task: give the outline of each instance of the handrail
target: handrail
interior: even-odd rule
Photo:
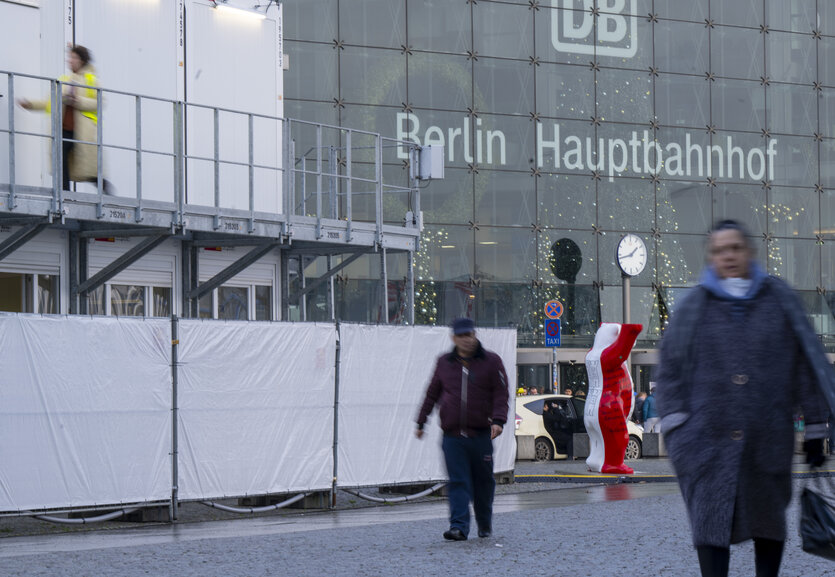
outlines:
[[[220,219],[234,210],[237,219],[243,206],[249,214],[247,232],[255,233],[256,209],[264,202],[276,219],[290,226],[294,216],[314,216],[317,220],[317,236],[322,236],[323,221],[341,220],[351,221],[358,216],[352,198],[356,194],[376,194],[375,200],[361,216],[361,221],[375,224],[377,243],[382,242],[384,195],[402,194],[403,211],[412,210],[412,200],[419,192],[414,178],[406,184],[384,182],[383,150],[401,146],[413,151],[421,148],[413,142],[385,138],[375,132],[222,107],[69,82],[32,74],[0,70],[7,78],[9,102],[0,112],[8,115],[9,122],[0,132],[8,135],[9,148],[7,169],[9,194],[5,209],[14,212],[22,190],[29,194],[38,189],[36,171],[20,170],[20,159],[36,155],[20,155],[21,137],[48,141],[54,168],[51,187],[41,189],[52,198],[50,213],[63,219],[65,202],[75,202],[80,197],[66,195],[60,183],[64,142],[79,147],[95,146],[96,174],[90,175],[98,219],[105,219],[105,206],[123,206],[128,199],[135,223],[141,223],[148,207],[160,211],[160,203],[176,206],[171,212],[171,227],[188,228],[187,213],[203,205],[214,209],[214,230],[221,229]],[[61,97],[65,85],[96,91],[96,138],[63,138]],[[38,131],[16,111],[15,96],[21,97],[21,86],[14,86],[22,78],[50,83],[50,123],[46,130]],[[152,157],[171,158],[173,173],[149,169]],[[213,123],[187,122],[198,111],[210,111],[214,119]],[[120,178],[116,196],[109,195],[110,178]],[[294,153],[297,139],[305,144],[306,152],[300,155]],[[142,109],[150,103],[163,104],[152,113]],[[230,142],[228,121],[236,127]],[[158,115],[172,118],[169,127]],[[301,204],[294,205],[300,191]],[[317,202],[304,202],[315,197]]]

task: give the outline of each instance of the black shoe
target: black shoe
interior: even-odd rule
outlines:
[[[467,540],[467,536],[458,528],[452,528],[447,531],[443,533],[443,537],[447,540],[454,541],[460,541]]]
[[[479,528],[478,531],[478,536],[481,538],[486,538],[490,537],[492,532],[490,528]]]

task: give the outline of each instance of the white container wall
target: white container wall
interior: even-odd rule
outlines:
[[[209,160],[189,159],[186,170],[186,200],[188,204],[276,213],[282,210],[281,142],[283,103],[281,8],[273,6],[265,13],[253,11],[253,2],[230,0],[220,9],[207,0],[146,0],[135,2],[115,0],[86,0],[82,2],[52,1],[24,3],[0,2],[0,70],[54,78],[66,73],[66,47],[75,43],[89,48],[103,94],[101,125],[105,176],[114,186],[117,197],[175,202],[175,101],[186,102],[183,154]],[[51,126],[47,115],[13,106],[16,130],[43,134],[45,138],[20,135],[16,138],[16,185],[51,187],[49,154]],[[15,82],[16,98],[49,99],[49,83],[20,77]],[[215,192],[215,125],[213,112],[200,106],[223,108],[233,112],[220,112],[218,122],[219,200]],[[9,183],[8,140],[0,137],[0,183]],[[0,100],[0,130],[9,128],[9,101]],[[79,192],[96,192],[94,183],[77,183]],[[7,77],[0,74],[0,95],[7,92]],[[135,150],[138,141],[143,151],[139,156]],[[258,165],[252,171],[242,163]]]
[[[101,87],[108,89],[156,97],[171,101],[181,99],[178,89],[183,69],[178,52],[178,2],[168,1],[117,2],[113,0],[87,0],[75,3],[75,42],[90,49]],[[136,147],[136,99],[132,96],[104,93],[102,121],[103,141],[106,145],[132,148]],[[144,99],[141,104],[141,148],[171,154],[173,150],[173,104]],[[145,151],[142,155],[142,198],[173,202],[173,158]],[[136,197],[136,155],[134,151],[104,148],[105,175],[113,183],[119,196]],[[78,189],[93,192],[94,184],[83,184]]]
[[[0,70],[4,70],[39,75],[41,71],[41,10],[35,5],[29,5],[0,2],[0,37],[3,47],[0,51]],[[48,140],[29,136],[18,135],[15,140],[16,154],[19,159],[30,159],[26,161],[18,160],[15,175],[18,184],[30,186],[43,186],[44,176],[49,180],[47,158]],[[0,130],[9,130],[9,106],[12,105],[16,130],[33,133],[49,133],[49,118],[46,114],[26,111],[12,102],[6,75],[0,73],[0,92],[4,97],[0,99]],[[26,98],[31,99],[48,98],[48,84],[32,79],[20,79],[14,86],[14,99]],[[7,134],[0,138],[0,183],[10,183],[9,144]]]
[[[185,70],[186,101],[190,104],[215,107],[279,118],[283,113],[280,59],[280,20],[276,20],[277,10],[271,9],[264,20],[244,11],[217,10],[210,3],[194,1],[188,5],[186,44],[187,63]],[[218,116],[219,179],[220,207],[249,209],[249,183],[248,166],[249,161],[250,116],[222,111]],[[281,122],[261,116],[252,116],[253,162],[263,167],[254,170],[255,210],[276,213],[281,209],[280,187],[281,174],[278,170],[280,158]],[[187,112],[187,155],[214,159],[214,120],[212,110],[189,105]],[[214,205],[215,186],[213,162],[193,159],[188,162],[187,180],[187,203],[208,206]]]

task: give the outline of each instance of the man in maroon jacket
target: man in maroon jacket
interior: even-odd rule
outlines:
[[[479,537],[489,537],[492,531],[492,508],[495,486],[493,474],[493,451],[492,440],[502,433],[509,411],[509,396],[507,376],[502,361],[498,355],[483,348],[475,336],[475,328],[472,319],[460,318],[452,322],[453,351],[438,358],[435,370],[417,419],[417,439],[422,438],[424,425],[435,404],[439,406],[440,424],[443,431],[442,448],[449,477],[448,494],[450,513],[450,529],[442,534],[446,540],[462,541],[467,539],[470,523],[469,502],[473,502]]]

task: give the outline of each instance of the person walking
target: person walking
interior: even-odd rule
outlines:
[[[97,124],[97,91],[98,81],[89,50],[82,45],[74,45],[69,49],[67,63],[71,74],[58,77],[62,84],[62,190],[69,190],[70,182],[96,182],[98,177]],[[18,104],[25,109],[51,112],[51,102],[47,100],[38,100],[18,99]],[[108,180],[102,180],[105,194],[112,194],[112,185]]]
[[[557,452],[566,455],[567,460],[572,461],[574,457],[573,444],[574,424],[574,420],[570,415],[566,406],[562,405],[559,402],[551,400],[543,403],[543,411],[542,415],[544,427],[555,443]]]
[[[423,438],[425,422],[437,403],[439,408],[440,424],[443,431],[442,448],[449,478],[448,489],[450,527],[443,535],[446,540],[461,541],[468,539],[470,524],[469,503],[473,503],[479,537],[486,538],[492,534],[492,509],[495,487],[493,472],[493,439],[501,435],[509,413],[509,396],[507,375],[500,356],[485,349],[475,335],[475,326],[470,318],[457,318],[451,325],[454,347],[452,351],[439,357],[417,418],[416,438]]]
[[[647,393],[643,391],[638,393],[636,397],[634,402],[634,406],[632,418],[635,423],[639,424],[643,424],[643,412],[642,408],[645,401],[647,397]]]
[[[756,577],[777,577],[786,537],[786,511],[791,498],[791,470],[794,447],[793,414],[799,404],[807,421],[805,449],[808,463],[816,467],[823,463],[823,439],[827,433],[828,408],[823,395],[831,402],[835,397],[835,375],[795,293],[784,281],[766,274],[754,259],[754,251],[744,225],[728,219],[717,223],[709,235],[708,264],[697,287],[692,290],[673,315],[661,342],[657,384],[657,403],[668,454],[676,472],[689,518],[702,577],[727,577],[731,545],[754,539]]]
[[[643,403],[641,409],[644,432],[649,433],[653,432],[657,433],[660,432],[660,428],[658,424],[660,420],[656,406],[655,388],[653,387]]]

